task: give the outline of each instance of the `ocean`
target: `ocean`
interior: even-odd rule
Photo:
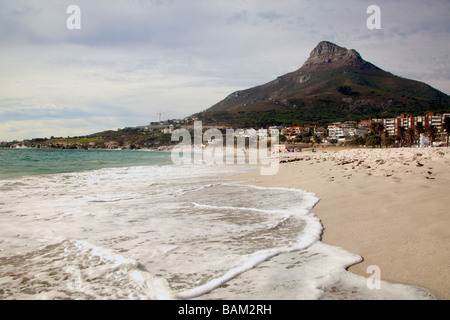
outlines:
[[[427,291],[417,287],[381,282],[381,288],[370,288],[370,279],[354,275],[346,271],[346,267],[361,261],[361,257],[341,249],[324,244],[320,240],[323,229],[319,219],[311,212],[318,200],[315,195],[302,190],[248,186],[228,177],[256,168],[242,165],[173,165],[170,152],[86,150],[0,149],[0,299],[216,299],[408,299],[433,299]]]

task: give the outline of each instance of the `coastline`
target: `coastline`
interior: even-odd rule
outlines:
[[[367,268],[372,265],[380,266],[381,279],[389,282],[416,286],[428,289],[440,300],[450,299],[450,276],[448,276],[450,215],[446,202],[450,188],[450,148],[403,148],[401,149],[319,149],[315,152],[308,151],[282,154],[279,172],[273,176],[261,176],[258,171],[247,173],[232,177],[232,179],[246,180],[245,184],[267,187],[279,187],[301,189],[314,193],[320,200],[312,211],[321,221],[324,228],[322,243],[342,248],[363,258],[363,261],[348,268],[349,272],[368,278]]]

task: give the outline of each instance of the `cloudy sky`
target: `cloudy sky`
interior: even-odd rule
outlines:
[[[323,0],[116,0],[39,0],[0,0],[0,141],[40,137],[81,135],[106,130],[147,124],[158,119],[158,112],[164,112],[163,119],[182,118],[209,107],[236,90],[244,89],[270,81],[278,76],[300,68],[319,41],[328,40],[341,46],[357,50],[363,58],[392,73],[425,82],[450,95],[450,0],[417,1],[413,0],[351,0],[347,1]],[[381,30],[369,30],[366,25],[368,5],[378,5],[381,10]],[[77,5],[81,11],[81,30],[67,29],[67,7]]]

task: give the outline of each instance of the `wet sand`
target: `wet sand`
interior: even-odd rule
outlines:
[[[263,176],[256,171],[233,178],[250,179],[249,184],[268,187],[281,187],[302,189],[316,194],[320,201],[312,211],[321,221],[324,227],[322,242],[342,248],[363,258],[363,262],[350,267],[348,271],[368,278],[367,267],[373,265],[379,266],[381,271],[381,279],[391,282],[418,286],[428,289],[439,299],[450,299],[450,293],[450,162],[450,150],[446,148],[432,148],[416,149],[406,148],[402,149],[353,149],[341,150],[319,149],[315,152],[308,151],[282,154],[279,172],[272,176]]]

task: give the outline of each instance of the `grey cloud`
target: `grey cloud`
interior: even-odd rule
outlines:
[[[259,11],[258,16],[269,21],[273,21],[281,19],[287,16],[277,13],[276,10],[272,10],[270,11],[260,12]]]
[[[248,22],[249,14],[250,13],[246,10],[244,10],[237,12],[233,12],[227,19],[227,23],[230,24],[246,22]]]
[[[318,42],[328,40],[360,52],[364,58],[397,75],[441,81],[446,87],[450,68],[448,62],[450,21],[447,16],[450,6],[449,1],[377,1],[382,10],[382,30],[373,31],[366,28],[366,8],[373,2],[354,0],[337,2],[329,0],[315,1],[284,0],[275,2],[270,0],[246,1],[164,0],[45,0],[37,1],[15,0],[1,0],[0,5],[0,61],[2,73],[0,77],[0,113],[2,119],[17,120],[34,117],[61,119],[64,115],[61,111],[19,108],[14,111],[11,106],[37,106],[49,103],[58,105],[76,122],[77,117],[89,119],[108,115],[118,124],[124,119],[127,123],[156,120],[156,111],[166,108],[181,116],[204,110],[233,91],[260,84],[300,67]],[[82,30],[66,29],[66,8],[73,3],[81,6]],[[4,89],[5,83],[16,91]]]

